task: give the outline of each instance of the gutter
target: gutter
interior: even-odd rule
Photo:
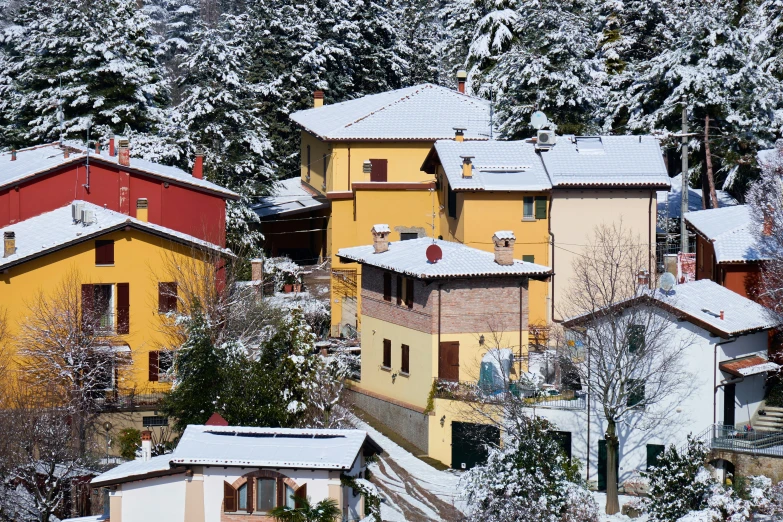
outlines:
[[[170,469],[155,471],[137,475],[133,475],[125,477],[97,482],[93,481],[90,484],[92,488],[104,487],[153,478],[167,476],[184,473],[189,469],[181,465]]]

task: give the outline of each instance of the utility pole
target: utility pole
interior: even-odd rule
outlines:
[[[687,108],[683,102],[682,113],[682,144],[681,148],[682,160],[682,176],[681,199],[681,208],[680,227],[681,245],[680,249],[682,253],[688,253],[689,244],[687,230],[685,220],[685,215],[688,211],[689,196],[688,173],[688,147]]]

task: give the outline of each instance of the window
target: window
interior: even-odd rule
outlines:
[[[277,506],[277,481],[274,479],[269,479],[265,478],[257,480],[257,501],[256,506],[258,511],[262,513],[268,513]]]
[[[523,262],[535,263],[535,256],[533,255],[523,255],[522,258]]]
[[[143,427],[164,427],[168,426],[168,417],[158,416],[143,416]]]
[[[627,382],[627,407],[633,407],[639,405],[645,401],[645,385],[643,380],[639,379],[629,379]]]
[[[409,363],[409,346],[402,343],[401,348],[401,364],[400,371],[403,373],[410,374]]]
[[[98,331],[105,332],[113,331],[114,323],[113,303],[114,299],[113,285],[92,285],[93,293],[93,307],[92,311],[93,317],[93,324]]]
[[[647,454],[647,461],[646,463],[648,472],[652,466],[653,467],[657,465],[659,456],[664,453],[665,449],[665,445],[650,444],[646,444]]]
[[[644,325],[630,325],[628,328],[628,349],[630,353],[634,353],[639,350],[643,350],[645,346],[645,329]]]
[[[571,462],[572,454],[572,436],[571,432],[559,431],[550,431],[550,435],[558,444],[567,458],[569,462]]]
[[[285,484],[285,503],[284,501],[285,506],[292,509],[296,507],[296,494],[294,490],[289,486]]]
[[[95,243],[95,265],[114,265],[114,240],[97,240]]]
[[[169,379],[167,374],[173,365],[173,351],[149,351],[149,381],[153,382],[162,381],[168,381]]]
[[[535,219],[546,219],[547,215],[547,198],[539,196],[535,198]]]
[[[414,232],[409,233],[403,232],[404,233],[400,233],[401,242],[402,241],[417,239],[418,237],[418,233]]]
[[[391,274],[386,271],[383,275],[383,297],[384,301],[391,302],[392,284]]]
[[[177,282],[160,282],[158,285],[158,312],[162,314],[176,312],[177,310]]]
[[[238,510],[242,511],[243,510],[247,510],[248,506],[248,485],[249,484],[245,483],[237,489],[237,506]]]
[[[449,184],[447,184],[447,198],[448,216],[451,218],[457,218],[457,196]]]
[[[534,220],[534,197],[529,196],[523,198],[523,219],[528,220]]]
[[[382,366],[387,369],[391,368],[391,341],[388,339],[383,339],[383,357]]]

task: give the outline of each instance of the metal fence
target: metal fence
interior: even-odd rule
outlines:
[[[732,426],[716,424],[704,431],[698,438],[702,440],[713,450],[719,450],[757,455],[763,455],[777,457],[783,457],[783,433],[779,432],[753,430],[749,431],[738,430]]]
[[[128,410],[147,408],[153,408],[159,406],[165,396],[165,392],[155,391],[145,388],[136,388],[131,390],[121,390],[107,391],[104,396],[97,401],[101,410],[105,411]]]
[[[578,391],[567,390],[560,392],[548,392],[511,381],[507,383],[498,384],[473,381],[455,381],[437,380],[436,385],[435,398],[473,402],[498,403],[503,401],[516,399],[520,401],[523,406],[528,406],[532,408],[547,408],[577,410],[586,409],[586,395]]]

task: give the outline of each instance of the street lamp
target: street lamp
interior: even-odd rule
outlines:
[[[113,426],[112,425],[109,421],[106,421],[103,425],[103,427],[106,433],[106,464],[110,463],[109,462],[109,448],[110,444],[109,433]]]

